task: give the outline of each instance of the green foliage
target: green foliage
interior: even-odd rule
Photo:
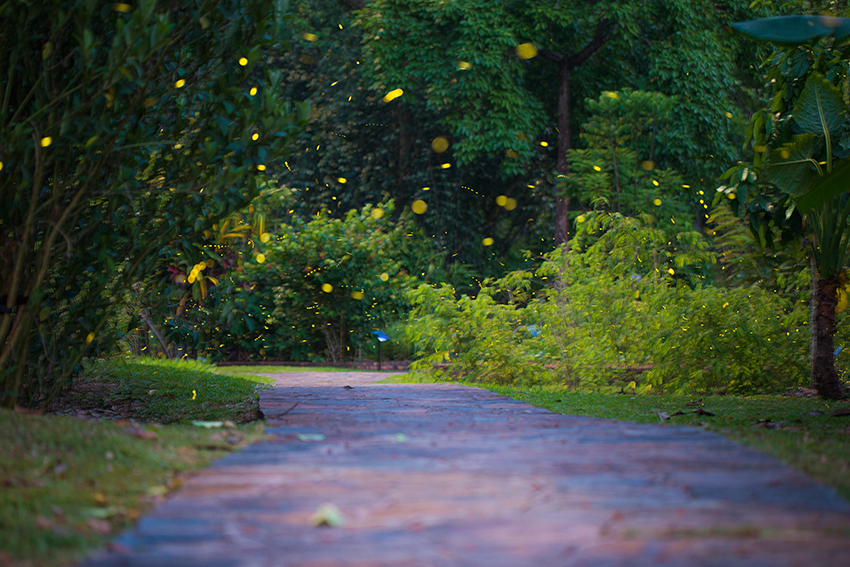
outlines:
[[[82,356],[91,348],[106,348],[111,338],[101,333],[129,286],[154,270],[158,248],[181,238],[191,239],[217,220],[250,201],[265,176],[260,167],[272,174],[286,147],[303,125],[307,108],[293,106],[276,96],[281,74],[270,64],[282,47],[283,11],[265,2],[230,0],[188,2],[169,7],[147,0],[124,11],[124,5],[79,0],[72,5],[58,1],[42,3],[7,2],[0,6],[0,163],[0,198],[5,204],[0,214],[5,245],[0,252],[4,311],[0,317],[0,364],[4,405],[43,403],[73,375]]]
[[[681,232],[673,242],[664,232],[633,219],[607,215],[589,215],[568,251],[558,250],[547,256],[537,272],[515,272],[502,279],[486,282],[477,298],[456,297],[450,288],[422,286],[410,295],[414,306],[408,332],[424,355],[413,369],[429,372],[436,363],[441,374],[488,383],[557,383],[581,390],[612,391],[738,392],[777,391],[797,384],[805,376],[806,338],[799,333],[802,313],[782,297],[759,288],[729,290],[705,285],[702,270],[713,261],[707,244],[698,233]]]

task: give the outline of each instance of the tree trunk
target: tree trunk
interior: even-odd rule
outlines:
[[[571,147],[570,116],[570,69],[568,60],[562,60],[560,66],[558,96],[557,106],[558,110],[558,149],[557,170],[558,174],[566,176],[569,172],[569,166],[567,155]],[[555,245],[559,246],[569,241],[570,225],[569,217],[570,203],[569,197],[558,194],[556,198],[555,225]]]
[[[843,398],[844,394],[834,363],[835,310],[837,303],[837,290],[839,286],[838,278],[829,280],[818,280],[817,285],[817,311],[814,323],[816,327],[816,342],[815,356],[812,364],[813,386],[822,398],[831,399],[838,399]]]

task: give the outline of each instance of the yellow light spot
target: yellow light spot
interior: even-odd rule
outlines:
[[[90,332],[87,336],[85,340],[86,342],[86,344],[91,344],[94,340],[95,336],[94,332]]]
[[[51,145],[52,143],[52,139],[50,136],[42,138],[40,145],[43,147],[47,147]]]
[[[422,189],[423,191],[427,191],[430,190],[430,187],[423,187]],[[2,164],[0,164],[0,169],[2,169]]]
[[[596,166],[597,165],[593,166],[593,168],[595,171],[600,172],[602,170],[600,166]]]
[[[197,264],[197,268],[200,272],[208,267],[208,265],[206,261],[201,261],[201,262]]]
[[[494,244],[494,239],[490,237],[486,237],[488,238],[484,238],[482,242],[483,246],[488,247]]]
[[[252,136],[252,140],[256,141],[257,140],[259,139],[259,135],[258,133],[254,133]]]
[[[544,141],[541,141],[540,144],[543,147],[547,147],[549,145],[548,142]]]
[[[266,166],[262,164],[260,164],[256,166],[259,171],[264,171],[266,170]]]
[[[442,136],[438,136],[432,140],[431,145],[432,149],[437,153],[442,153],[448,149],[449,143],[447,139]]]
[[[193,389],[192,392],[192,400],[195,400],[196,398],[196,390]]]
[[[674,275],[675,273],[675,272],[671,267],[670,269],[669,267],[668,272],[670,275]]]
[[[270,233],[265,232],[260,235],[260,239],[262,243],[266,243],[270,241],[271,237]]]
[[[185,80],[181,79],[175,82],[175,88],[179,88],[177,89],[184,87],[185,83]]]
[[[123,3],[113,3],[113,8],[115,11],[125,13],[131,10],[131,6],[129,4]]]
[[[507,202],[507,198],[505,195],[501,195],[496,198],[496,204],[499,206],[504,206]]]
[[[444,163],[443,165],[442,163],[440,167],[443,169],[447,169],[451,167],[451,164],[447,163]]]
[[[249,92],[250,96],[254,96],[257,94],[258,90],[256,87],[252,87]]]
[[[659,186],[659,182],[656,180],[652,180],[653,185],[655,186]]]
[[[734,200],[736,198],[736,194],[734,193],[730,193],[729,192],[728,197],[730,200]]]
[[[334,290],[332,285],[328,283],[324,283],[321,287],[322,291],[326,293],[330,293]]]
[[[576,222],[579,224],[583,223],[586,221],[586,217],[583,215],[578,215],[580,216],[576,217]]]
[[[733,118],[733,114],[730,112],[726,112],[725,115],[727,118],[731,119]]]
[[[383,102],[387,103],[403,95],[403,89],[399,88],[393,90],[389,92],[383,98]]]
[[[248,63],[248,59],[244,57],[241,57],[238,61],[239,65],[244,66],[246,66]]]
[[[384,211],[380,208],[374,208],[371,212],[371,217],[375,219],[379,219],[383,217],[384,215]]]
[[[382,282],[387,282],[389,278],[389,274],[385,272],[382,272],[379,277]]]
[[[467,70],[471,68],[471,64],[469,62],[463,61],[459,61],[458,64],[458,69],[463,70]]]
[[[356,300],[361,300],[365,297],[362,291],[354,291],[352,292],[351,293],[351,297]]]
[[[266,259],[265,255],[263,254],[257,254],[256,259],[257,262],[261,264],[265,263]]]
[[[302,39],[309,41],[314,42],[318,40],[318,36],[312,33],[306,33],[302,34]]]
[[[510,211],[514,210],[517,206],[517,201],[513,198],[508,198],[504,206],[505,210]]]
[[[338,85],[338,81],[334,81],[330,86],[335,86],[337,83]]]
[[[196,280],[196,274],[195,272],[191,272],[186,281],[190,284],[193,284]]]
[[[604,94],[610,98],[614,99],[618,99],[618,94],[615,92],[604,92]]]
[[[2,171],[3,167],[3,163],[4,162],[0,161],[0,171]]]
[[[790,156],[790,152],[786,149],[782,149],[780,152],[780,157],[781,155],[782,159],[788,159]]]
[[[722,307],[722,308],[726,308],[729,304],[729,302],[725,302]]]
[[[419,215],[424,214],[427,210],[427,204],[422,200],[417,200],[412,203],[411,209],[414,213]]]
[[[683,188],[690,188],[690,185],[682,185]]]
[[[653,161],[649,160],[645,160],[641,162],[641,164],[642,168],[646,171],[652,171],[655,169],[655,165]]]
[[[517,152],[512,149],[508,149],[505,153],[506,157],[510,158],[511,159],[516,159],[520,156]]]
[[[524,60],[532,58],[538,55],[538,50],[534,44],[530,43],[525,43],[518,45],[515,49],[516,53],[519,58]]]
[[[660,206],[662,203],[662,201],[661,200],[656,198],[656,199],[653,200],[653,204],[656,206]]]
[[[338,24],[339,29],[342,29],[340,30],[344,29],[342,25],[343,24]]]
[[[754,151],[757,153],[762,153],[766,152],[767,148],[765,145],[757,145],[754,147]]]

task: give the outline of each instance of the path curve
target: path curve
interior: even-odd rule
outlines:
[[[476,388],[446,384],[375,385],[387,373],[278,373],[276,388],[260,393],[270,438],[215,462],[115,541],[110,550],[94,554],[85,567],[127,566],[190,567],[459,566],[480,567],[556,566],[621,567],[642,566],[850,566],[850,505],[834,492],[772,458],[700,429],[559,415]],[[325,503],[335,506],[345,523],[334,528],[313,525],[322,517],[333,520],[334,513],[316,513]]]

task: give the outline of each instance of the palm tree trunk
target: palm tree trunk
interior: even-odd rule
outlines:
[[[837,291],[840,281],[836,278],[829,280],[818,280],[817,285],[817,310],[814,322],[816,335],[815,355],[812,364],[813,386],[822,398],[831,399],[839,399],[845,396],[835,367],[834,359],[835,310],[837,303]]]

